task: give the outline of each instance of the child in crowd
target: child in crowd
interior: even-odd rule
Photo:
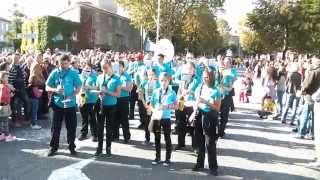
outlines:
[[[243,78],[241,82],[241,87],[239,97],[239,102],[244,103],[249,103],[249,96],[251,96],[252,92],[253,81],[252,80],[248,75],[247,77]]]
[[[0,141],[4,141],[8,142],[13,141],[17,138],[9,133],[9,121],[8,117],[10,116],[11,112],[10,105],[10,101],[12,96],[11,92],[15,89],[9,84],[8,83],[8,73],[4,72],[6,71],[1,71],[0,74]]]
[[[258,111],[258,114],[261,119],[268,118],[268,116],[273,114],[276,113],[276,106],[275,102],[271,96],[266,95],[265,97],[264,95],[262,106],[260,111]]]

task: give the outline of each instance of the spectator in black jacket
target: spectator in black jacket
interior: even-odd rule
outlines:
[[[12,60],[12,65],[9,72],[9,84],[13,85],[16,90],[13,99],[11,106],[12,111],[21,112],[19,111],[21,110],[16,108],[20,108],[15,105],[14,101],[18,99],[23,102],[24,110],[24,118],[19,114],[14,114],[13,112],[13,120],[15,121],[16,125],[17,126],[21,126],[21,122],[24,125],[29,125],[31,121],[30,120],[30,107],[29,103],[30,103],[28,95],[26,89],[25,73],[23,69],[20,64],[20,54],[16,53],[11,56]]]

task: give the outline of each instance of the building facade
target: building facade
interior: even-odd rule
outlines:
[[[6,41],[5,34],[9,31],[10,21],[0,17],[0,51],[6,46],[8,45],[8,42]]]
[[[104,2],[104,4],[97,6],[90,2],[78,2],[69,8],[58,14],[59,17],[76,22],[80,23],[80,28],[78,38],[82,47],[80,48],[97,48],[97,47],[116,50],[116,51],[133,50],[141,50],[141,40],[140,31],[136,29],[131,25],[129,19],[116,14],[116,8],[112,11],[107,10],[101,7],[109,6],[108,5],[107,1],[98,1],[99,2]]]

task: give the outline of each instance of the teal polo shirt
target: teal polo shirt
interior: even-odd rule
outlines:
[[[177,101],[177,97],[175,92],[174,92],[169,86],[167,90],[164,90],[161,88],[156,89],[153,93],[150,101],[152,106],[157,109],[161,105],[168,105],[175,104]],[[171,109],[163,109],[163,112],[162,119],[171,119]]]
[[[100,74],[97,78],[96,84],[100,90],[104,87],[109,91],[114,93],[121,85],[121,81],[119,77],[118,76],[114,74],[111,76],[110,76],[106,74]],[[106,106],[113,106],[117,104],[117,97],[108,95],[109,94],[104,94],[103,97],[103,105]]]
[[[160,88],[160,84],[158,80],[152,81],[144,80],[141,85],[141,88],[143,92],[144,96],[146,102],[150,101],[154,91],[155,90],[159,88]]]
[[[78,72],[70,68],[66,70],[62,70],[61,68],[57,68],[52,71],[47,80],[46,85],[53,88],[57,88],[60,83],[62,83],[64,90],[64,95],[62,95],[54,93],[53,96],[53,103],[59,107],[64,109],[64,102],[63,104],[64,97],[72,96],[71,97],[71,101],[67,102],[67,108],[77,107],[76,106],[76,97],[74,93],[76,89],[77,88],[81,87],[82,83],[79,76]]]
[[[124,88],[128,83],[132,83],[132,79],[130,75],[128,73],[124,72],[124,73],[120,75],[121,86],[122,85]],[[120,97],[129,97],[129,92],[124,90],[121,90]]]
[[[93,87],[95,87],[96,86],[97,74],[96,72],[92,71],[89,75],[88,77],[84,77],[86,76],[82,73],[80,76],[81,82],[82,80],[82,85]],[[97,102],[98,98],[98,94],[96,93],[90,92],[90,90],[85,91],[86,103],[95,104]]]
[[[169,76],[173,76],[174,74],[174,73],[170,65],[171,64],[165,63],[164,62],[161,66],[158,62],[157,64],[155,64],[152,66],[153,70],[154,68],[157,76],[158,77],[159,77],[161,73],[165,72],[169,74]]]
[[[143,62],[135,62],[137,63],[136,67],[136,71],[134,73],[134,80],[137,85],[140,85],[143,80],[147,77],[147,68]]]
[[[211,88],[205,88],[204,86],[199,86],[196,91],[196,93],[195,91],[196,97],[200,97],[205,100],[208,101],[213,104],[216,100],[217,101],[221,100],[221,93],[219,89],[218,88],[214,88],[210,87]],[[199,108],[205,112],[208,112],[212,110],[210,106],[206,104],[200,103],[199,106]],[[202,87],[202,91],[201,88],[201,87]]]

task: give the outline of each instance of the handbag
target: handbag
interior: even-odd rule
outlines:
[[[32,87],[32,92],[33,94],[36,98],[40,98],[41,97],[43,92],[41,91],[40,90],[38,87]]]

